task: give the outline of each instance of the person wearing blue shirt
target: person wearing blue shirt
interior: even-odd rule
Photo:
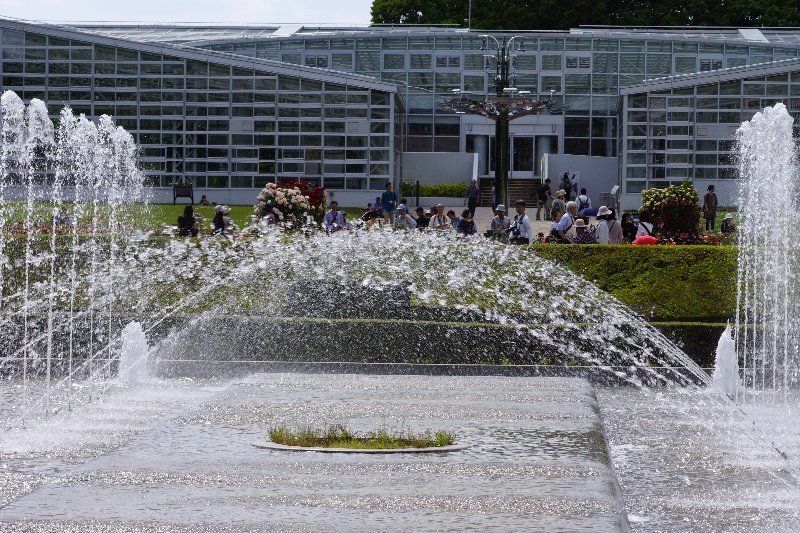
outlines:
[[[392,191],[392,183],[388,182],[385,186],[385,191],[381,196],[381,205],[385,221],[389,224],[393,223],[395,217],[395,213],[397,198],[397,194]]]
[[[330,210],[324,215],[324,224],[327,231],[331,232],[340,230],[346,228],[345,222],[342,216],[342,212],[338,210],[338,202],[332,201],[330,205]]]
[[[563,215],[558,225],[555,229],[556,234],[561,241],[567,243],[572,242],[568,233],[574,225],[577,214],[577,205],[575,201],[571,201],[566,204],[567,212]]]

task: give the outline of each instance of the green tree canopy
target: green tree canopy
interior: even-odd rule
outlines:
[[[472,8],[472,27],[476,29],[519,30],[543,29],[548,30],[567,29],[584,25],[675,26],[775,27],[780,26],[800,26],[800,2],[796,0],[685,0],[679,3],[655,0],[474,0]],[[390,24],[453,24],[467,26],[469,0],[374,0],[371,11],[373,23]]]

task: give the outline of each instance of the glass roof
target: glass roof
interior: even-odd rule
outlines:
[[[414,26],[408,25],[388,26],[329,26],[292,24],[284,25],[230,25],[136,24],[91,24],[85,25],[77,24],[71,26],[77,29],[106,36],[145,42],[193,43],[219,41],[245,41],[294,36],[335,36],[405,34],[460,34],[467,33],[478,34],[498,32],[540,34],[548,36],[586,36],[628,38],[632,37],[675,40],[680,39],[698,41],[707,40],[749,43],[765,43],[795,45],[800,44],[800,28],[744,28],[716,28],[668,27],[646,28],[618,27],[580,27],[565,31],[546,31],[542,30],[524,31],[483,30],[470,32],[465,29],[452,26]]]

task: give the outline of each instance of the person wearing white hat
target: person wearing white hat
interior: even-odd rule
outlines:
[[[577,218],[574,224],[576,232],[573,244],[596,244],[596,237],[594,228],[588,226],[583,218]]]
[[[215,235],[219,234],[224,235],[229,226],[232,226],[232,222],[230,216],[231,209],[225,205],[217,205],[215,208],[215,215],[213,219],[213,234]]]
[[[494,236],[506,236],[507,234],[510,223],[510,218],[506,214],[506,206],[500,203],[495,210],[496,215],[491,222],[491,231]]]
[[[722,223],[720,230],[724,234],[733,233],[736,229],[735,225],[733,221],[733,214],[729,212],[725,216]]]
[[[597,223],[596,228],[596,236],[598,244],[609,244],[609,229],[605,216],[611,213],[607,206],[600,206],[596,216]]]

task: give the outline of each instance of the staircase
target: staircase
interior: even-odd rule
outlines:
[[[509,179],[509,192],[510,206],[506,206],[510,211],[515,202],[520,199],[524,200],[528,207],[535,207],[539,204],[536,198],[536,188],[543,182],[539,179]],[[492,190],[494,183],[494,178],[484,178],[479,181],[479,192],[478,205],[482,207],[494,207],[493,203]]]

